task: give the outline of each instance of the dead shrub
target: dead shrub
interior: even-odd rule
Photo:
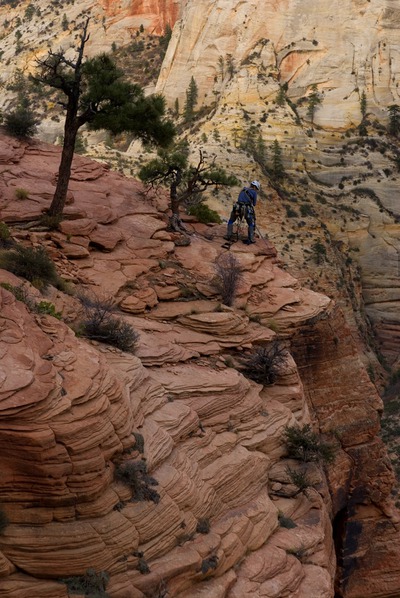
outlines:
[[[139,336],[130,324],[115,315],[115,306],[112,298],[103,299],[85,294],[79,294],[78,297],[84,309],[84,318],[81,324],[81,333],[88,338],[110,344],[126,352],[134,352]]]
[[[241,371],[246,377],[262,385],[270,385],[275,382],[280,371],[286,360],[287,355],[287,351],[284,345],[277,341],[273,341],[268,347],[257,347],[249,354],[241,360]]]
[[[158,485],[157,481],[147,473],[147,467],[145,461],[141,460],[142,461],[127,461],[119,465],[116,470],[116,479],[127,485],[131,489],[133,494],[132,499],[133,502],[146,501],[150,501],[158,504],[160,500],[160,496],[158,492],[150,487]]]
[[[233,254],[229,253],[223,253],[215,260],[215,267],[216,275],[213,281],[215,287],[217,291],[221,296],[223,305],[232,306],[235,299],[242,276],[242,272],[240,264]]]

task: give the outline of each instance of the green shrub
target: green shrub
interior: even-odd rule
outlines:
[[[317,434],[312,431],[310,424],[304,424],[302,427],[298,426],[286,426],[284,433],[285,442],[288,450],[289,456],[305,462],[314,461],[322,461],[328,463],[332,463],[335,458],[333,445],[322,442]]]
[[[297,527],[297,525],[291,518],[286,516],[280,511],[279,510],[278,516],[278,520],[280,527],[288,529],[291,529]]]
[[[16,188],[15,191],[15,197],[20,200],[24,200],[28,198],[29,194],[29,193],[26,189],[22,188]]]
[[[62,316],[61,312],[57,312],[55,307],[52,303],[45,301],[41,301],[36,305],[36,309],[37,313],[50,315],[60,320],[61,320]]]
[[[269,347],[257,347],[248,355],[241,360],[241,371],[246,377],[262,385],[269,385],[274,383],[279,373],[286,360],[287,354],[286,348],[277,341],[273,341]]]
[[[13,240],[12,240],[10,231],[8,227],[4,222],[0,222],[0,248],[8,248],[12,246],[13,244]]]
[[[199,533],[204,534],[208,534],[210,530],[210,523],[209,519],[205,518],[200,518],[198,521],[196,528],[196,532]]]
[[[94,296],[90,297],[82,294],[78,297],[84,307],[85,316],[80,326],[81,334],[91,339],[110,344],[126,352],[133,352],[136,346],[139,336],[132,326],[120,318],[114,315],[115,307],[112,298],[102,300]]]
[[[206,574],[209,570],[213,570],[217,568],[218,563],[218,559],[219,560],[217,555],[210,555],[210,556],[204,559],[203,560],[201,564],[201,572],[202,574]]]
[[[284,206],[286,210],[286,216],[290,218],[293,217],[298,217],[298,213],[288,204],[285,204]]]
[[[60,582],[66,584],[69,594],[83,594],[86,596],[93,598],[111,598],[105,590],[109,580],[109,576],[105,571],[97,572],[93,568],[89,568],[84,575],[70,577],[64,579],[60,579]]]
[[[24,138],[33,136],[36,131],[36,126],[37,122],[32,112],[27,107],[20,105],[12,112],[4,115],[4,123],[6,132],[12,136],[19,138]]]
[[[212,223],[216,223],[220,224],[222,222],[220,217],[218,213],[210,208],[204,203],[199,203],[188,208],[188,214],[196,217],[198,221],[205,224]]]
[[[0,266],[18,276],[24,278],[39,287],[45,287],[50,284],[56,286],[60,283],[60,279],[56,271],[55,265],[43,247],[33,248],[17,245],[14,249],[4,252],[0,256]]]
[[[147,467],[145,461],[141,460],[142,461],[126,461],[118,466],[115,474],[117,479],[129,487],[133,493],[132,502],[146,501],[150,501],[158,504],[160,500],[160,496],[157,491],[150,487],[158,485],[157,481],[147,473]]]
[[[312,482],[307,476],[306,472],[302,471],[298,471],[287,467],[286,472],[288,476],[290,481],[296,488],[296,492],[294,496],[301,493],[305,494],[308,488],[313,486]]]

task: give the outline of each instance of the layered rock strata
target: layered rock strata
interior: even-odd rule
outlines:
[[[135,598],[166,594],[179,598],[207,596],[217,598],[262,597],[333,598],[336,564],[332,526],[333,514],[340,516],[338,587],[343,596],[360,597],[360,574],[371,570],[382,597],[388,597],[399,575],[393,561],[383,564],[389,553],[398,551],[398,534],[389,498],[393,478],[383,446],[377,441],[379,399],[364,370],[342,317],[328,297],[302,287],[295,278],[280,268],[273,246],[263,241],[249,248],[237,243],[231,250],[244,274],[233,307],[222,306],[213,281],[215,260],[221,255],[222,226],[207,227],[191,222],[191,244],[184,248],[167,228],[165,197],[142,199],[139,184],[79,156],[74,161],[68,208],[60,232],[25,227],[49,205],[51,195],[42,194],[43,185],[53,188],[59,150],[39,144],[23,144],[1,137],[0,218],[12,225],[14,238],[32,246],[45,246],[65,278],[103,298],[114,297],[121,316],[141,334],[135,355],[77,337],[68,325],[79,321],[80,305],[75,298],[50,288],[45,296],[63,315],[64,321],[31,312],[5,288],[0,289],[1,344],[0,433],[2,472],[0,500],[9,522],[0,536],[0,595],[6,598],[66,597],[74,580],[90,569],[110,575],[106,590],[112,598]],[[336,460],[326,474],[316,462],[305,466],[310,487],[299,493],[289,472],[304,474],[304,465],[288,457],[284,436],[285,426],[309,422],[337,441]],[[267,346],[278,337],[288,348],[275,385],[263,387],[241,375],[240,358],[254,347]],[[371,569],[364,555],[367,537],[372,551],[375,539],[380,550]],[[0,281],[16,287],[23,281],[1,269]],[[28,199],[16,200],[14,191],[23,177]],[[137,475],[132,488],[122,482],[126,466]],[[378,529],[394,529],[385,547]],[[356,527],[358,542],[356,554],[348,551]],[[86,249],[85,255],[64,252],[64,246]],[[38,302],[39,292],[26,284],[26,294]],[[357,573],[350,575],[352,558],[357,558]]]

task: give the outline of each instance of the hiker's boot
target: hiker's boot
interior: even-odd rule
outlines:
[[[254,236],[255,238],[255,235],[254,226],[249,226],[248,229],[248,239],[243,241],[244,244],[248,245],[253,244],[256,242]]]
[[[223,238],[226,240],[231,241],[233,237],[233,223],[228,223],[227,228],[227,233]]]

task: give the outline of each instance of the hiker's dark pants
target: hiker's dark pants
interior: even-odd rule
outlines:
[[[251,206],[244,205],[244,213],[243,215],[248,227],[248,240],[254,242],[255,224],[255,213],[253,207]],[[234,207],[230,215],[227,227],[227,236],[230,237],[233,235],[233,225],[236,220],[240,217],[242,217],[241,210]]]

